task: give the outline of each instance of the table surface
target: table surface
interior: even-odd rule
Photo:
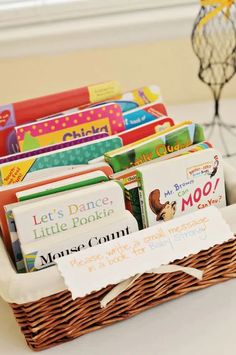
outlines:
[[[42,355],[61,355],[66,353],[80,355],[141,355],[145,354],[152,355],[196,355],[230,355],[236,353],[235,330],[236,308],[236,280],[232,280],[200,291],[194,292],[140,314],[131,319],[118,323],[56,347],[44,351]],[[24,338],[17,325],[10,307],[0,299],[0,354],[22,355],[33,353],[26,345]],[[168,111],[170,115],[179,119],[194,119],[202,122],[211,116],[212,102],[199,104],[171,106]],[[225,100],[222,110],[223,117],[232,118],[236,105],[236,100]],[[229,137],[227,141],[232,149],[236,149],[235,138]],[[229,159],[231,163],[236,165],[236,157]],[[219,140],[216,136],[212,138],[220,144]]]

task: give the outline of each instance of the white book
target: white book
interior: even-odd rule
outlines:
[[[221,155],[214,148],[198,151],[193,154],[183,155],[170,160],[159,162],[136,168],[139,191],[140,203],[142,214],[143,226],[148,227],[161,222],[169,220],[177,216],[193,212],[199,209],[210,206],[223,207],[226,205],[224,176],[223,169],[223,161]]]
[[[27,271],[29,272],[38,270],[54,264],[55,259],[92,247],[115,239],[127,237],[131,233],[138,231],[138,226],[136,220],[129,211],[125,211],[118,216],[113,217],[105,222],[101,221],[97,221],[96,228],[90,226],[86,227],[80,233],[78,230],[68,231],[59,234],[53,238],[40,240],[32,243],[22,244],[22,251]]]
[[[71,191],[59,193],[54,196],[48,196],[46,200],[34,201],[33,199],[31,203],[13,208],[13,216],[15,220],[17,231],[21,244],[29,243],[38,239],[52,237],[59,233],[76,229],[81,230],[87,225],[94,225],[100,220],[105,221],[110,218],[121,213],[125,210],[124,193],[121,185],[118,182],[109,181]]]

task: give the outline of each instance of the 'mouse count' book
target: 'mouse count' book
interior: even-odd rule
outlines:
[[[109,181],[103,183],[81,188],[77,190],[59,193],[55,196],[50,196],[42,201],[33,201],[29,204],[17,207],[12,210],[16,225],[18,236],[22,244],[28,243],[43,238],[52,237],[62,232],[76,229],[81,231],[85,225],[92,225],[96,227],[96,222],[100,220],[105,221],[117,214],[123,212],[125,208],[124,199],[124,193],[122,187],[118,182]]]
[[[36,241],[32,243],[24,244],[22,246],[23,255],[27,271],[35,271],[49,266],[54,264],[55,259],[101,244],[115,239],[127,237],[131,233],[136,232],[138,229],[137,223],[135,219],[129,211],[124,211],[117,216],[113,217],[106,222],[98,221],[95,228],[93,227],[86,227],[79,232],[76,230],[68,232],[65,232],[52,238],[45,240],[45,239]]]
[[[225,198],[225,191],[222,156],[213,148],[209,149],[198,151],[193,154],[183,155],[170,160],[163,161],[137,168],[136,172],[139,186],[140,200],[144,227],[148,227],[160,222],[168,220],[180,215],[192,212],[196,210],[209,206],[223,207],[226,203]]]

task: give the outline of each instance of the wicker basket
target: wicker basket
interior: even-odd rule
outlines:
[[[90,332],[114,323],[131,317],[147,309],[162,303],[179,297],[189,292],[207,287],[227,280],[236,277],[236,239],[232,238],[233,239],[220,245],[215,246],[206,251],[202,251],[195,255],[179,260],[174,261],[179,265],[192,267],[204,270],[204,278],[200,281],[182,272],[176,272],[168,274],[144,274],[133,283],[132,286],[121,294],[114,300],[109,303],[106,308],[101,309],[100,302],[103,297],[113,286],[111,285],[99,291],[82,298],[78,298],[73,301],[70,292],[66,290],[55,292],[45,297],[42,297],[32,302],[21,302],[15,303],[4,298],[9,302],[18,323],[30,348],[37,351],[45,349],[73,339]],[[12,266],[5,255],[5,264],[7,262],[11,268],[11,278],[17,276],[18,285],[14,287],[19,289],[19,285],[23,278],[27,278],[31,282],[33,277],[37,279],[41,273],[49,273],[53,283],[56,274],[54,272],[55,267],[35,273],[23,275],[13,275]],[[229,177],[230,185],[228,188],[235,190],[235,182]],[[7,292],[12,288],[7,284],[9,276],[5,276],[5,281]],[[233,199],[229,199],[230,203],[236,202],[235,195]]]

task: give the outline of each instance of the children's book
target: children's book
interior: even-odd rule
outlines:
[[[193,154],[183,155],[170,160],[163,161],[137,168],[136,172],[139,186],[140,202],[142,213],[143,224],[145,228],[161,222],[169,220],[177,216],[210,206],[222,207],[226,205],[225,194],[225,189],[222,157],[213,147],[209,149],[198,151]],[[180,238],[185,237],[183,229],[180,234]]]
[[[30,200],[34,199],[35,202],[42,201],[46,196],[51,195],[57,196],[55,195],[60,192],[64,192],[77,189],[86,186],[97,184],[101,182],[108,181],[108,177],[101,171],[95,171],[93,172],[73,177],[52,183],[29,189],[16,193],[17,198],[20,203],[15,203],[4,206],[5,213],[12,245],[15,261],[16,267],[19,272],[25,272],[25,266],[21,250],[20,242],[18,236],[12,210],[15,207],[24,205],[30,203]]]
[[[111,166],[115,172],[117,172],[148,162],[165,155],[203,141],[205,139],[203,127],[190,121],[185,121],[158,133],[121,148],[104,154],[105,159]]]
[[[121,138],[115,136],[105,138],[82,144],[78,146],[74,146],[70,147],[64,149],[42,154],[36,156],[23,159],[14,162],[7,163],[0,165],[0,184],[4,185],[8,185],[16,183],[25,180],[30,173],[49,168],[52,168],[60,166],[69,166],[74,165],[87,164],[89,160],[100,156],[104,154],[104,153],[117,147],[122,147],[122,142]]]
[[[114,216],[123,212],[125,208],[124,199],[124,194],[122,186],[117,182],[113,181],[109,181],[103,183],[81,188],[71,191],[59,193],[53,196],[49,196],[41,201],[37,201],[31,200],[31,204],[15,206],[12,211],[15,222],[19,240],[21,244],[30,243],[36,240],[43,238],[53,237],[58,234],[65,231],[82,230],[85,225],[96,226],[96,222],[102,220],[105,222]]]
[[[34,271],[53,265],[56,259],[103,243],[116,239],[125,238],[130,234],[137,231],[138,229],[137,223],[135,219],[129,211],[124,211],[119,215],[114,217],[105,223],[102,221],[97,221],[96,228],[86,227],[78,233],[76,230],[68,232],[64,232],[52,238],[45,240],[45,239],[26,244],[22,244],[22,249],[26,267],[28,272]]]
[[[136,172],[138,167],[133,167],[135,168],[130,168],[117,173],[111,174],[110,179],[119,181],[123,184],[125,191],[126,207],[135,217],[139,225],[139,229],[143,229],[141,210],[139,195],[138,185]],[[166,155],[159,158],[146,163],[140,165],[140,167],[147,165],[159,163],[162,161],[171,159],[181,155],[184,155],[196,152],[205,149],[212,148],[212,145],[208,142],[205,141],[180,150]]]
[[[7,249],[9,254],[13,256],[10,237],[8,228],[4,209],[4,205],[6,205],[17,202],[16,193],[28,189],[65,179],[95,171],[102,171],[107,175],[105,176],[110,176],[113,172],[109,165],[105,163],[100,163],[96,164],[92,164],[84,166],[80,166],[76,168],[72,169],[67,169],[65,168],[63,172],[57,173],[54,175],[50,175],[50,174],[27,181],[26,180],[22,182],[11,185],[5,186],[0,187],[0,225],[2,233],[2,238]]]
[[[31,99],[0,106],[0,156],[15,153],[18,151],[14,129],[15,126],[25,124],[33,121],[39,118],[45,117],[74,107],[78,107],[105,100],[121,94],[121,88],[117,80],[108,82],[87,86],[59,93]]]
[[[156,102],[139,107],[124,113],[124,117],[125,129],[128,130],[152,121],[162,116],[166,116],[168,114],[164,105],[158,101],[159,102]]]
[[[122,139],[123,145],[124,146],[135,142],[144,138],[152,135],[158,132],[163,131],[168,128],[174,125],[174,122],[172,118],[168,117],[161,117],[161,118],[153,120],[153,121],[143,124],[132,129],[127,130],[119,133],[118,136]]]
[[[104,132],[105,133],[100,133],[83,137],[71,140],[40,148],[31,150],[29,151],[21,152],[2,157],[0,157],[0,165],[3,164],[35,156],[42,154],[51,152],[64,149],[70,147],[77,146],[77,145],[104,138],[108,137],[108,134]]]
[[[21,151],[25,151],[42,147],[86,136],[105,132],[110,135],[112,135],[125,130],[124,122],[122,112],[119,104],[109,103],[97,107],[85,109],[77,113],[70,114],[47,119],[15,127],[16,137]]]
[[[52,195],[61,192],[73,190],[83,187],[93,185],[101,182],[108,181],[108,177],[101,171],[94,171],[89,173],[81,175],[51,183],[18,192],[16,194],[18,201],[22,201],[34,199],[40,197]]]

